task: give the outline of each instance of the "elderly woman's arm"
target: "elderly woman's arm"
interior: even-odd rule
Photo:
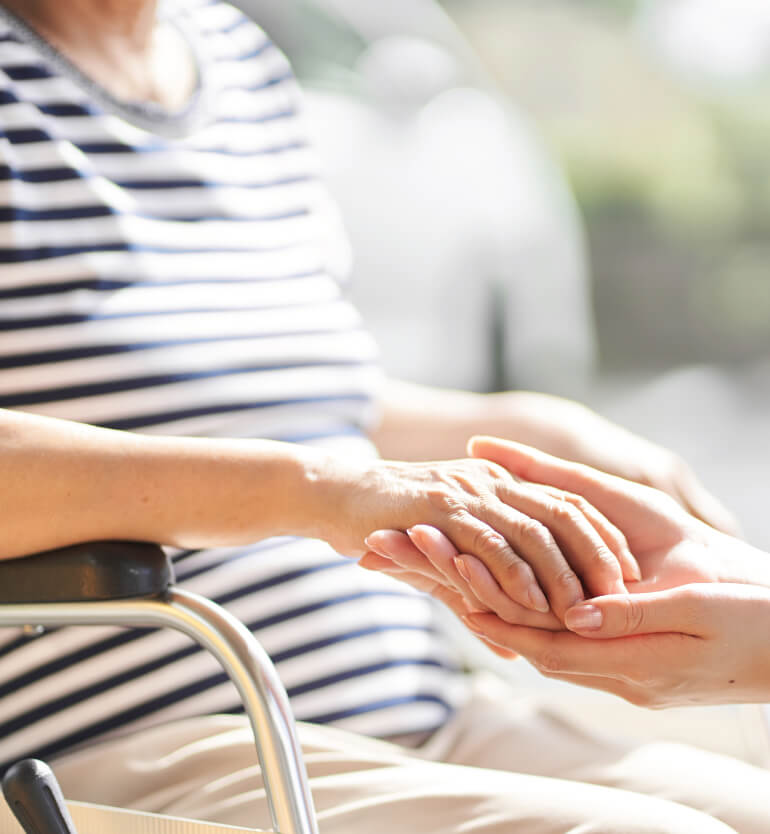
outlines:
[[[104,538],[140,539],[190,547],[255,540],[274,533],[301,531],[294,496],[301,496],[307,533],[313,531],[312,480],[313,466],[323,459],[297,447],[261,442],[152,437],[104,429],[78,423],[5,410],[0,415],[0,559],[80,541]]]
[[[578,574],[591,576],[593,592],[623,590],[623,573],[633,575],[633,561],[621,536],[599,535],[595,520],[579,513],[566,517],[554,495],[523,483],[492,462],[471,459],[420,464],[346,457],[294,444],[267,441],[143,436],[10,411],[0,411],[0,557],[7,558],[85,540],[112,538],[148,540],[185,547],[239,544],[281,534],[322,538],[344,555],[359,556],[366,552],[365,538],[372,530],[387,527],[403,530],[424,521],[441,530],[457,547],[501,566],[507,592],[527,609],[548,610],[550,603],[560,614],[584,596]],[[568,531],[581,546],[562,551],[555,540]]]

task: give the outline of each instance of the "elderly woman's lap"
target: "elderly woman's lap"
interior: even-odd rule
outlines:
[[[735,830],[707,815],[676,803],[620,790],[565,780],[421,761],[400,747],[323,727],[299,725],[322,834],[390,834],[394,832],[498,834],[693,834],[727,834]],[[250,730],[244,719],[226,716],[192,719],[138,733],[64,758],[56,767],[66,795],[72,798],[251,827],[270,827]]]

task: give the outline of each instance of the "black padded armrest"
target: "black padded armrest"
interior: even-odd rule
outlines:
[[[100,541],[85,543],[24,557],[0,561],[0,604],[12,604],[109,600],[162,595],[174,581],[173,569],[166,554],[158,545],[138,542]]]

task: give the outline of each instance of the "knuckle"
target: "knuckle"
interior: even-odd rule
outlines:
[[[582,515],[576,506],[566,500],[564,501],[552,501],[548,509],[555,522],[566,524],[575,524],[580,521]]]
[[[590,502],[582,496],[570,493],[565,493],[563,497],[562,503],[571,508],[573,517],[581,519],[585,518],[589,518],[597,512]]]
[[[574,571],[569,566],[565,566],[554,573],[550,580],[553,587],[558,590],[571,591],[579,581]]]
[[[494,515],[499,506],[499,500],[492,492],[484,491],[474,498],[473,505],[473,514],[480,518],[486,518]]]
[[[446,486],[442,484],[433,487],[427,490],[427,499],[431,507],[443,515],[455,515],[460,513],[464,510],[464,506],[453,491]]]
[[[474,553],[481,555],[496,555],[506,548],[506,544],[501,535],[492,528],[484,526],[485,527],[476,527],[472,535],[472,545],[474,549]]]
[[[592,511],[593,507],[583,496],[572,493],[565,494],[565,500],[571,503],[579,511],[584,514]]]
[[[555,543],[548,529],[538,521],[529,517],[523,517],[515,524],[520,538],[523,542],[539,546],[551,547]]]
[[[534,575],[531,569],[527,563],[515,556],[505,564],[502,571],[501,583],[506,590],[510,591],[512,590],[525,591],[534,579]]]
[[[595,545],[589,561],[592,570],[605,574],[615,574],[620,575],[620,569],[618,561],[616,557],[603,542]]]
[[[549,676],[557,674],[563,670],[563,661],[559,652],[551,648],[541,652],[535,660],[534,666],[545,676]]]
[[[645,618],[643,607],[635,600],[631,597],[626,599],[623,614],[623,628],[625,632],[630,633],[637,632],[643,628]]]

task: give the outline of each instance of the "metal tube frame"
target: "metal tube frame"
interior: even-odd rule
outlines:
[[[153,598],[71,603],[0,604],[0,626],[22,626],[111,625],[137,627],[171,627],[188,635],[217,658],[239,691],[253,730],[258,757],[262,769],[273,827],[280,834],[318,834],[317,824],[303,759],[287,694],[270,659],[252,633],[238,620],[221,607],[200,596],[172,586],[161,598]]]

